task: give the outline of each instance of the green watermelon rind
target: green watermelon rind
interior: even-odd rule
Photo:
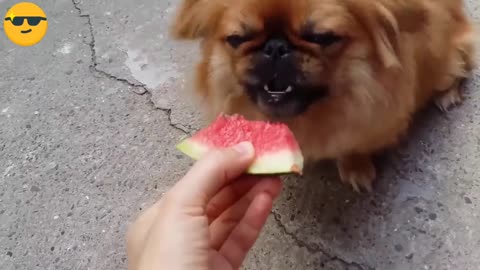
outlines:
[[[266,174],[284,174],[293,173],[302,174],[304,159],[300,151],[281,150],[281,151],[263,154],[262,156],[256,158],[247,171],[248,174],[253,174],[257,175]],[[198,160],[204,156],[208,151],[213,150],[212,148],[204,145],[189,138],[180,142],[176,147],[177,149],[194,160]]]

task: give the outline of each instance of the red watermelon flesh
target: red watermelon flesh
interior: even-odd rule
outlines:
[[[252,143],[255,149],[256,158],[250,167],[247,172],[253,174],[263,174],[296,173],[301,174],[303,169],[303,157],[299,146],[292,132],[285,124],[261,121],[250,121],[239,115],[226,116],[221,114],[216,120],[207,127],[199,131],[190,138],[184,140],[176,147],[181,151],[192,158],[197,160],[210,150],[217,148],[223,148],[232,146],[244,141],[248,141]]]

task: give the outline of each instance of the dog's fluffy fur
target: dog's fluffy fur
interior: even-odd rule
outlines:
[[[250,79],[248,71],[256,64],[251,52],[274,31],[283,33],[298,50],[295,64],[299,73],[313,85],[320,84],[328,85],[328,96],[311,104],[305,112],[282,120],[289,125],[297,137],[307,159],[313,160],[326,159],[336,159],[341,180],[350,184],[357,190],[364,188],[370,190],[376,174],[371,155],[395,144],[406,133],[413,115],[429,102],[434,101],[443,111],[461,101],[460,81],[468,76],[474,65],[474,32],[472,24],[464,13],[462,0],[260,0],[184,0],[173,23],[172,32],[174,38],[188,40],[202,40],[202,58],[197,68],[195,91],[207,102],[205,109],[212,118],[221,112],[229,114],[239,113],[250,119],[270,119],[246,93],[243,82]],[[317,32],[332,32],[341,37],[341,41],[331,46],[318,46],[302,40],[302,32],[307,26]],[[235,34],[241,37],[251,33],[255,33],[235,49],[226,41],[227,37]]]

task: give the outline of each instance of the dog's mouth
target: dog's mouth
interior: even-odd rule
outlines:
[[[26,34],[32,32],[32,29],[27,29],[29,30],[21,30],[22,35],[23,34]]]
[[[260,87],[256,86],[247,86],[246,89],[247,93],[252,100],[262,112],[271,117],[278,118],[288,118],[297,116],[307,111],[312,104],[320,99],[325,98],[328,94],[328,88],[325,86],[302,86],[290,85],[280,88],[281,90],[274,89],[269,82]]]

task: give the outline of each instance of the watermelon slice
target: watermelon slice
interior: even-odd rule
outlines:
[[[207,152],[213,149],[218,148],[230,147],[244,141],[248,141],[252,143],[254,147],[256,155],[254,162],[246,172],[250,174],[280,174],[293,173],[302,174],[304,159],[299,146],[293,134],[285,124],[259,121],[249,121],[240,115],[231,115],[233,116],[219,115],[215,121],[189,138],[182,141],[177,145],[177,149],[193,159],[198,160]]]

